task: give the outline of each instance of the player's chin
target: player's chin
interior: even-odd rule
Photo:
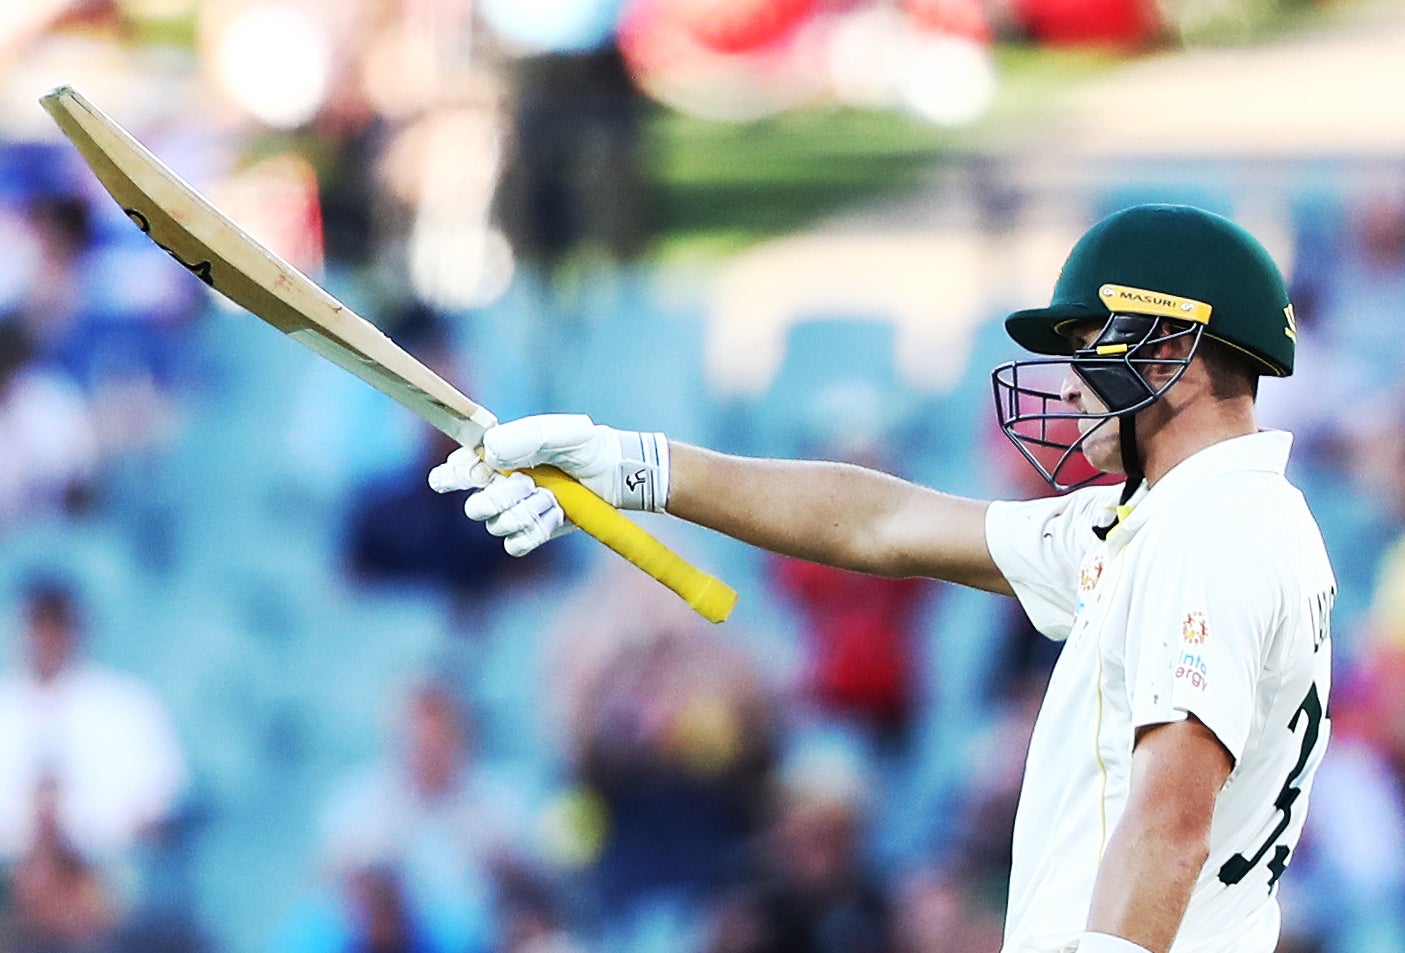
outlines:
[[[1080,449],[1082,454],[1091,466],[1100,472],[1114,474],[1121,474],[1125,472],[1122,462],[1119,443],[1115,435],[1097,433],[1086,440]]]

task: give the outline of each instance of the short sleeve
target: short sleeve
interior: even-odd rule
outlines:
[[[1136,574],[1128,623],[1127,675],[1133,723],[1137,727],[1182,720],[1190,713],[1211,729],[1237,762],[1249,737],[1255,710],[1255,699],[1264,651],[1279,611],[1272,556],[1264,534],[1253,533],[1251,528],[1222,523],[1215,526],[1202,523],[1189,527],[1181,524],[1137,541],[1150,547]]]
[[[1010,585],[1036,630],[1058,642],[1069,635],[1075,610],[1079,569],[1086,554],[1099,542],[1093,531],[1098,515],[1115,500],[1116,488],[1097,487],[1078,491],[1064,496],[1017,502],[994,502],[988,507],[985,524],[988,549],[997,567]]]

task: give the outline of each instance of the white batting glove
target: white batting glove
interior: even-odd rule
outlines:
[[[519,557],[572,528],[552,493],[535,485],[525,474],[503,475],[497,472],[550,464],[569,474],[610,504],[623,509],[663,511],[667,501],[669,463],[668,444],[663,434],[622,431],[596,424],[586,415],[544,415],[512,421],[492,428],[484,436],[482,459],[468,449],[456,450],[428,475],[430,486],[438,492],[478,489],[465,503],[465,514],[482,522],[491,533],[504,538],[506,551]]]
[[[462,448],[450,454],[445,463],[431,470],[430,486],[439,492],[478,488],[464,503],[466,516],[483,523],[491,534],[503,538],[506,551],[513,556],[525,555],[547,542],[576,529],[567,519],[554,494],[536,484],[525,474],[516,472],[504,474],[491,471],[472,450]]]

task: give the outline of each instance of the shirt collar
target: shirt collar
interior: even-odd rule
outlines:
[[[1281,475],[1285,473],[1292,442],[1292,434],[1277,430],[1263,430],[1255,433],[1232,438],[1210,445],[1181,461],[1153,485],[1144,482],[1129,500],[1127,506],[1114,508],[1119,521],[1109,537],[1123,543],[1156,512],[1188,490],[1228,473],[1244,471],[1263,471]],[[1109,522],[1114,514],[1109,512]]]

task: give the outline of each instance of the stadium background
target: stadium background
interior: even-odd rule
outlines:
[[[733,621],[710,630],[590,541],[575,537],[513,562],[422,483],[444,443],[401,409],[247,317],[223,308],[132,230],[57,138],[35,99],[52,86],[71,83],[137,133],[224,209],[503,417],[561,409],[742,453],[815,454],[873,463],[959,494],[1043,493],[993,425],[987,373],[1014,352],[998,326],[1004,311],[1044,299],[1072,238],[1103,213],[1138,200],[1190,201],[1234,216],[1264,238],[1289,274],[1299,323],[1299,375],[1263,385],[1263,421],[1298,433],[1294,474],[1323,525],[1339,577],[1334,734],[1305,838],[1284,879],[1285,951],[1387,953],[1405,948],[1405,708],[1389,687],[1405,653],[1405,414],[1400,375],[1405,271],[1405,10],[1389,0],[482,0],[8,0],[0,14],[0,479],[0,948],[18,950],[439,951],[995,951],[1022,744],[1052,655],[1008,603],[934,584],[866,580],[773,559],[690,527],[647,518],[649,528],[742,591]],[[122,690],[38,704],[27,659],[34,593],[73,593],[82,655]],[[102,750],[64,747],[63,720],[79,710],[117,727]],[[87,799],[105,834],[64,826]]]

